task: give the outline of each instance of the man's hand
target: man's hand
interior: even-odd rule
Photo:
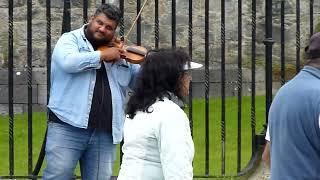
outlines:
[[[108,62],[116,61],[122,58],[120,57],[123,57],[124,51],[122,48],[112,47],[108,47],[108,48],[100,50],[101,51],[100,58],[101,61]]]

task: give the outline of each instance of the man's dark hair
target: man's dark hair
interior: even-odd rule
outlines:
[[[118,25],[122,17],[120,16],[122,15],[121,12],[119,8],[113,5],[109,4],[103,4],[99,6],[94,14],[94,16],[96,16],[100,14],[101,13],[103,13],[108,18],[111,20],[116,21],[116,22]]]
[[[153,50],[148,52],[143,63],[142,64],[134,87],[130,98],[127,104],[126,112],[130,118],[134,117],[137,111],[141,111],[148,112],[148,108],[158,99],[162,100],[165,96],[171,98],[169,92],[180,98],[181,98],[181,91],[182,85],[181,78],[185,72],[184,66],[190,59],[189,55],[181,49],[162,49],[158,50]]]

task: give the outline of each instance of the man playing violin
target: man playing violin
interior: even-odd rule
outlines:
[[[89,23],[78,29],[63,34],[58,41],[53,51],[51,66],[51,82],[50,97],[48,105],[49,117],[46,151],[47,166],[44,172],[43,179],[59,179],[63,180],[72,179],[77,162],[79,161],[82,179],[88,180],[95,179],[110,179],[116,155],[116,144],[120,143],[122,139],[123,122],[125,118],[124,111],[125,96],[128,88],[132,87],[136,75],[139,70],[139,65],[129,63],[121,58],[124,52],[122,48],[116,47],[111,47],[104,50],[98,50],[98,47],[110,43],[114,39],[117,27],[121,18],[121,14],[118,8],[109,4],[102,4],[96,11],[94,15],[90,18]]]

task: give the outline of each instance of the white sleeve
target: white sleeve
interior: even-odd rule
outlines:
[[[265,140],[270,141],[270,135],[269,130],[269,126],[268,124],[267,129],[265,137]]]
[[[157,136],[161,162],[164,176],[166,180],[193,180],[193,169],[192,164],[194,153],[194,146],[190,131],[189,122],[187,116],[182,112],[177,112],[178,116],[176,115],[170,114],[169,119],[166,119],[161,122]]]

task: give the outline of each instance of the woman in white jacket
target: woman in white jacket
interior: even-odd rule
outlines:
[[[189,63],[190,59],[186,52],[180,49],[162,49],[151,51],[148,53],[143,63],[134,88],[126,108],[127,116],[124,126],[124,144],[122,150],[124,154],[118,178],[118,180],[188,180],[193,178],[193,173],[192,162],[194,154],[194,146],[191,135],[188,118],[187,116],[177,103],[180,100],[189,93],[189,85],[191,77],[187,70],[196,67],[200,67],[203,65],[196,63]]]

